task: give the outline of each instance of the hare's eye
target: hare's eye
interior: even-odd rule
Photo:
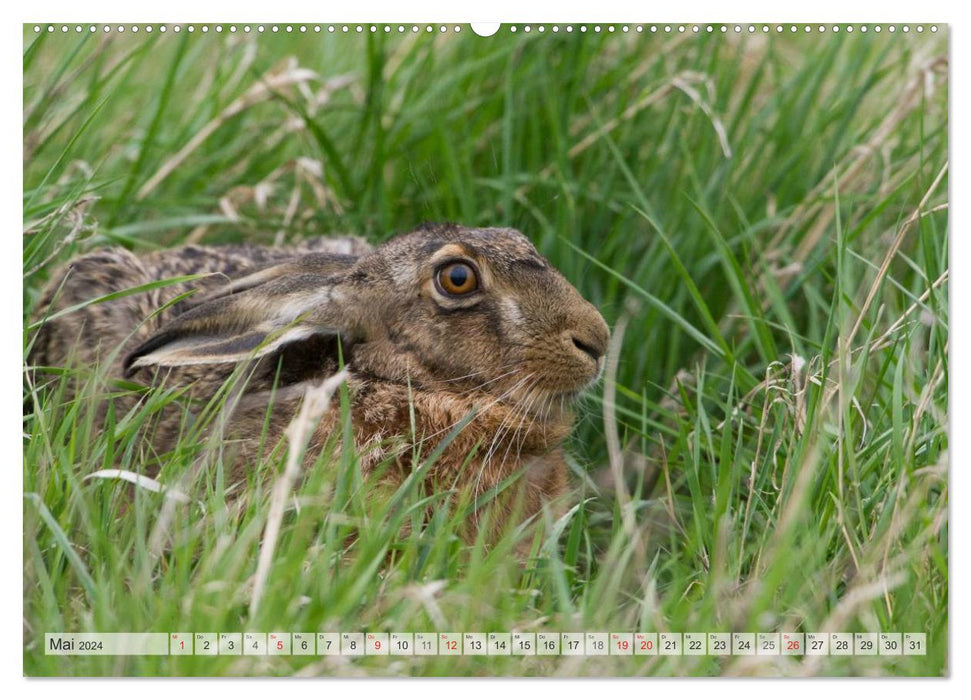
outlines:
[[[475,270],[467,263],[458,262],[448,264],[439,269],[436,279],[441,292],[451,295],[465,295],[478,290],[478,281]]]

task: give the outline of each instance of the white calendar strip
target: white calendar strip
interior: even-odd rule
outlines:
[[[169,636],[165,633],[46,633],[45,638],[45,654],[66,656],[75,655],[91,656],[106,655],[168,655],[170,647]]]
[[[810,633],[776,632],[742,633],[708,632],[515,632],[321,632],[104,633],[49,633],[45,635],[45,653],[49,655],[306,656],[681,656],[896,656],[926,655],[926,633],[879,632],[875,633]]]

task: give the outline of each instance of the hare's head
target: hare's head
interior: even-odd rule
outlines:
[[[314,254],[259,270],[231,282],[167,325],[126,359],[127,368],[235,362],[271,354],[315,338],[314,348],[323,348],[320,337],[339,338],[344,358],[354,372],[369,377],[447,391],[482,391],[501,399],[529,400],[539,407],[576,394],[600,376],[609,331],[599,312],[515,229],[475,229],[444,225],[424,227],[391,240],[359,258]]]

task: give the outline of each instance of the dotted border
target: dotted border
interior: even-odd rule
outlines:
[[[123,25],[95,24],[81,25],[33,24],[34,34],[47,33],[75,34],[100,32],[105,34],[186,32],[191,33],[296,34],[317,33],[342,34],[379,33],[392,34],[444,33],[465,31],[461,25],[347,24],[241,24],[224,24]],[[661,33],[665,34],[760,33],[847,33],[911,33],[938,32],[938,25],[879,24],[867,25],[841,24],[832,25],[736,24],[669,24],[659,25],[635,24],[523,25],[511,24],[501,26],[500,32],[511,33],[595,33]]]

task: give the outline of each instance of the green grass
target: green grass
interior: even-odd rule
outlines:
[[[93,429],[94,406],[116,388],[87,367],[24,383],[24,670],[29,675],[263,674],[422,675],[938,675],[948,672],[948,456],[947,33],[696,35],[508,33],[481,39],[464,27],[459,35],[202,34],[24,35],[24,348],[33,340],[27,321],[51,269],[84,250],[113,243],[143,250],[186,242],[278,241],[331,232],[361,234],[376,242],[430,219],[519,227],[623,335],[615,375],[585,398],[570,446],[577,498],[567,517],[547,523],[525,564],[513,556],[514,531],[493,549],[461,544],[462,518],[432,496],[435,518],[408,536],[401,533],[429,504],[414,487],[377,497],[360,481],[353,455],[322,459],[289,498],[260,605],[251,613],[252,589],[281,459],[257,465],[241,499],[227,498],[218,445],[195,445],[191,434],[163,466],[162,482],[182,485],[192,499],[184,505],[112,480],[82,480],[97,469],[138,469],[146,450],[135,438],[138,427],[173,396],[158,392],[133,414],[111,416],[106,431]],[[926,631],[927,656],[791,658],[787,657],[421,658],[48,657],[41,649],[47,631],[253,631]],[[76,400],[63,400],[70,382],[82,388]]]

